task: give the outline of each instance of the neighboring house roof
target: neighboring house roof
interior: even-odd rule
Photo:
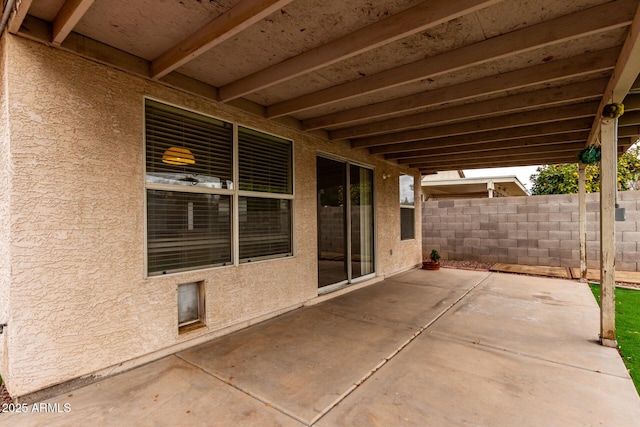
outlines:
[[[464,170],[449,170],[447,171],[439,171],[433,174],[428,174],[423,176],[422,180],[423,182],[428,181],[439,181],[443,180],[454,179],[465,178]]]
[[[503,197],[524,196],[531,195],[528,191],[516,176],[502,176],[498,177],[460,178],[436,180],[428,179],[422,179],[422,191],[426,200],[430,199],[473,198]]]

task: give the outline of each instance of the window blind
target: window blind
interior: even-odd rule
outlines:
[[[147,182],[217,188],[232,188],[233,172],[233,129],[232,124],[146,99],[145,108],[146,155]],[[189,150],[193,156],[193,164],[168,164],[163,161],[163,155],[173,147]]]
[[[205,194],[171,191],[147,190],[147,236],[148,270],[150,275],[180,271],[209,266],[231,264],[231,196],[214,194]]]
[[[237,232],[239,261],[243,262],[292,255],[292,209],[293,205],[292,160],[292,141],[245,128],[239,127],[236,141],[233,124],[149,100],[145,100],[147,217],[147,267],[149,276],[235,263],[234,237]],[[239,228],[234,230],[233,223],[234,213],[239,219]],[[232,183],[234,172],[239,176],[240,186]],[[239,154],[234,171],[234,147]],[[246,192],[262,192],[259,198]]]
[[[239,249],[241,261],[250,261],[257,258],[279,255],[285,256],[292,255],[291,200],[266,198],[246,197],[239,197]]]
[[[239,190],[286,194],[292,194],[291,164],[292,156],[291,141],[269,135],[246,128],[239,127],[238,133],[239,143],[238,155],[239,161]]]
[[[400,210],[401,218],[401,240],[415,239],[415,223],[414,219],[415,213],[415,208],[406,208],[402,207]]]

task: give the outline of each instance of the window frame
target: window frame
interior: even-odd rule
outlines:
[[[415,212],[415,194],[416,176],[402,173],[399,176],[398,187],[399,191],[400,217],[400,241],[414,240],[416,239]],[[407,204],[402,202],[402,177],[410,177],[413,181],[413,200],[411,204]],[[405,237],[403,233],[404,228],[403,225],[403,210],[410,210],[412,211],[413,215],[412,214],[411,231],[411,237]]]
[[[143,96],[142,109],[143,132],[142,139],[143,143],[142,164],[144,223],[144,278],[153,278],[185,273],[237,266],[246,264],[296,256],[295,219],[295,145],[293,140],[271,132],[242,124],[236,120],[229,120],[196,110],[149,96]],[[233,161],[232,172],[233,185],[231,189],[156,183],[147,181],[147,167],[146,114],[145,110],[147,101],[151,101],[223,122],[229,123],[232,127],[232,157]],[[214,194],[230,196],[231,202],[231,262],[223,264],[209,265],[179,269],[163,272],[149,272],[148,215],[147,190],[154,190],[206,194]],[[251,258],[249,262],[240,259],[239,246],[240,242],[239,221],[239,197],[255,197],[290,200],[290,207],[289,211],[290,219],[290,252]],[[239,179],[239,127],[244,128],[280,139],[289,143],[291,156],[289,166],[290,194],[240,190]]]
[[[252,127],[236,123],[234,130],[234,179],[236,191],[234,198],[234,226],[237,231],[235,234],[234,245],[235,252],[234,265],[239,265],[275,259],[291,257],[295,255],[294,242],[295,242],[294,229],[295,198],[294,159],[295,157],[293,140],[268,132],[263,131]],[[291,193],[276,193],[244,190],[240,190],[240,161],[239,150],[240,142],[239,133],[240,127],[284,140],[289,141],[290,145],[291,162],[290,166],[289,177],[291,185]],[[247,258],[240,258],[240,197],[253,198],[266,198],[282,200],[283,199],[291,200],[290,205],[290,230],[291,242],[290,247],[291,251],[287,254],[266,255],[257,257]]]

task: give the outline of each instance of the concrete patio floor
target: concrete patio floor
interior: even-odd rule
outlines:
[[[617,351],[598,345],[599,309],[587,285],[571,281],[465,270],[444,269],[436,272],[413,270],[368,287],[287,314],[121,374],[53,398],[46,402],[71,405],[69,413],[0,414],[0,426],[114,425],[299,426],[437,426],[446,425],[523,426],[561,426],[580,425],[637,426],[640,419],[640,400]]]

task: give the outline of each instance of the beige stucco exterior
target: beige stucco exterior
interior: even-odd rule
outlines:
[[[0,372],[12,395],[20,396],[73,379],[116,372],[317,300],[316,184],[315,169],[317,152],[329,153],[375,167],[375,195],[377,276],[387,276],[419,264],[421,257],[420,203],[416,204],[416,240],[400,241],[398,174],[412,172],[361,150],[352,150],[347,142],[330,142],[230,107],[205,100],[35,42],[5,34],[0,41],[0,83],[3,87],[0,106],[0,322],[10,324],[0,336]],[[148,278],[145,274],[143,108],[145,96],[248,126],[294,140],[294,221],[295,255],[290,258]],[[205,281],[207,327],[179,336],[177,327],[176,288],[179,283]]]
[[[9,142],[9,126],[6,69],[6,38],[0,38],[0,324],[6,323],[8,316],[10,281],[10,270],[9,219],[9,197],[11,164]],[[0,376],[8,371],[7,341],[4,337],[0,335]]]

